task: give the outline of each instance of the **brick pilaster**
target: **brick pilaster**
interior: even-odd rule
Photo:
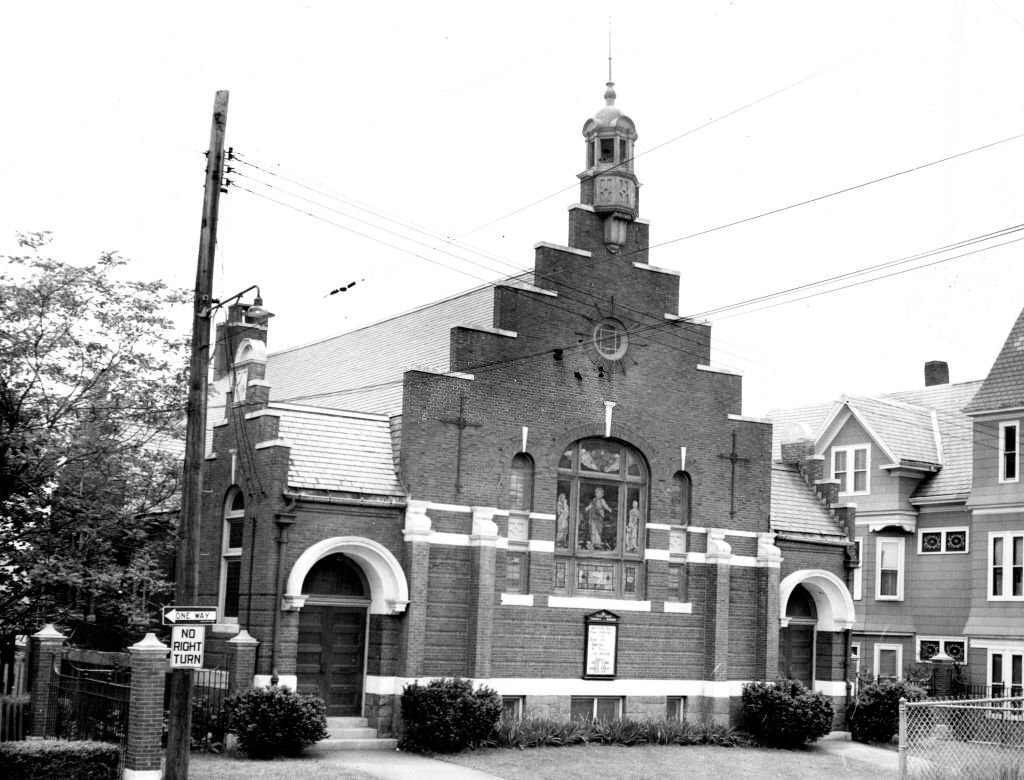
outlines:
[[[256,655],[259,642],[243,629],[234,637],[225,643],[226,665],[229,675],[229,693],[234,694],[241,693],[251,688],[253,684],[253,678],[255,673]]]
[[[493,520],[494,509],[488,508],[474,508],[470,541],[472,548],[472,569],[469,602],[470,607],[469,676],[476,678],[490,677],[493,636],[493,619],[495,604],[495,582],[496,548],[498,529]]]
[[[646,540],[643,552],[646,566],[646,599],[653,601],[665,601],[667,597],[667,591],[670,545],[670,528],[668,524],[648,523],[646,531]],[[644,544],[643,537],[640,543]]]
[[[706,559],[708,564],[705,624],[705,659],[704,680],[711,684],[716,695],[711,698],[710,717],[717,722],[729,723],[729,700],[721,694],[722,684],[730,678],[728,673],[730,606],[731,547],[725,540],[724,534],[712,532],[708,536]]]
[[[555,521],[553,517],[537,515],[532,515],[530,519],[528,567],[529,589],[530,593],[535,594],[535,599],[539,594],[545,601],[553,586],[555,527]]]
[[[129,647],[131,671],[131,684],[129,696],[129,714],[124,776],[125,780],[157,780],[161,777],[163,710],[168,647],[157,639],[153,633],[147,633],[144,639]]]
[[[782,558],[780,549],[775,546],[772,534],[762,534],[758,539],[757,557],[760,568],[759,584],[762,594],[762,612],[759,616],[759,630],[763,632],[763,640],[758,643],[764,647],[764,656],[757,670],[762,679],[769,680],[773,679],[778,675],[780,598],[779,594],[780,572]]]
[[[50,704],[53,699],[51,692],[54,666],[61,653],[66,637],[57,630],[53,624],[47,624],[44,628],[30,637],[30,662],[29,679],[31,687],[31,724],[29,732],[30,736],[40,737],[45,736],[50,709]]]
[[[407,505],[404,532],[404,547],[405,567],[409,589],[409,601],[402,626],[399,656],[403,661],[402,674],[408,678],[414,678],[422,675],[425,644],[429,578],[431,520],[426,513],[426,502],[410,500]]]

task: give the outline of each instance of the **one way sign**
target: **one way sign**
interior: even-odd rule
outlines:
[[[172,605],[163,607],[163,624],[167,625],[202,624],[215,624],[217,620],[217,609],[213,607],[187,606],[177,606]]]

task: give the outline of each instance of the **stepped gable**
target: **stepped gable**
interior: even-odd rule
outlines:
[[[771,531],[818,538],[823,537],[840,540],[846,539],[846,533],[836,518],[818,498],[796,466],[774,463],[771,474],[772,486],[770,523]]]
[[[964,410],[965,414],[977,414],[989,411],[1020,408],[1024,407],[1024,310],[1022,310],[1011,330],[995,362],[974,398]]]
[[[441,373],[449,372],[450,332],[452,327],[485,328],[493,327],[495,287],[503,285],[517,287],[532,286],[533,272],[522,272],[493,284],[486,284],[353,331],[268,355],[267,378],[271,385],[272,401],[385,414],[400,414],[402,404],[402,374],[413,367]]]

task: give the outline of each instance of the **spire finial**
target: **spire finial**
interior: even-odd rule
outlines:
[[[612,72],[612,17],[609,15],[608,44],[608,80],[606,84],[606,89],[604,96],[607,105],[614,105],[614,101],[616,97]]]

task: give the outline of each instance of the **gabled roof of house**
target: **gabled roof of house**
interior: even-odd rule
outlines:
[[[272,404],[270,409],[279,414],[279,436],[290,448],[288,487],[292,489],[399,496],[406,494],[396,477],[393,460],[390,422],[387,416],[308,407]]]
[[[924,478],[915,492],[914,498],[936,499],[967,494],[971,487],[973,426],[971,420],[963,411],[982,385],[981,381],[936,385],[915,390],[884,394],[873,397],[848,397],[835,404],[824,404],[769,412],[768,417],[773,421],[773,459],[781,458],[781,443],[812,439],[820,445],[827,446],[824,437],[830,424],[838,419],[845,409],[849,409],[887,451],[904,463],[933,464],[941,467],[939,471]]]
[[[820,451],[829,444],[843,421],[847,418],[847,411],[854,417],[865,431],[887,455],[892,463],[941,465],[941,450],[938,440],[937,423],[929,409],[883,397],[844,397],[835,408],[816,438],[816,450]]]
[[[981,388],[965,411],[969,414],[993,410],[1024,408],[1024,310],[1022,310],[1011,330],[996,360],[982,384]]]
[[[271,384],[271,401],[388,414],[401,413],[404,371],[417,369],[445,373],[450,368],[450,332],[453,327],[491,328],[493,324],[494,287],[498,284],[524,286],[532,284],[533,272],[523,272],[495,284],[486,284],[353,331],[268,355],[266,378]]]
[[[846,534],[832,514],[826,509],[806,483],[796,467],[775,463],[772,468],[770,523],[772,531],[818,538],[845,538]]]

